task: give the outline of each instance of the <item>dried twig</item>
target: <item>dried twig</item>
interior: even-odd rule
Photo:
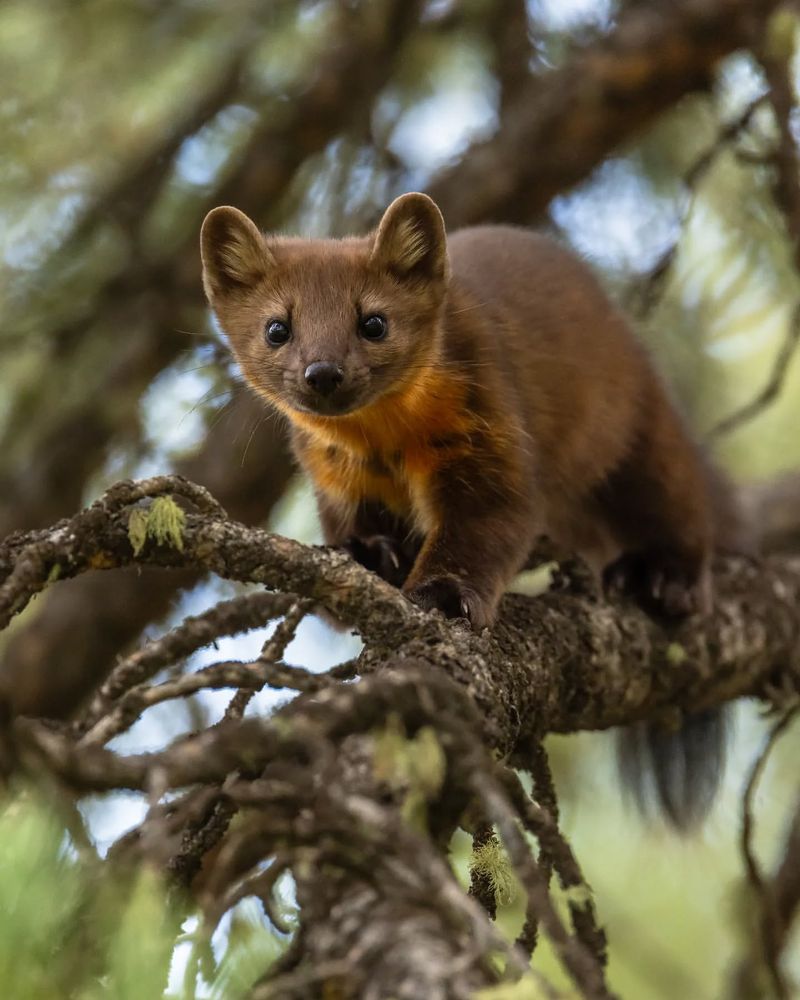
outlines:
[[[800,711],[800,705],[795,705],[785,713],[772,729],[751,771],[742,801],[742,827],[740,839],[740,846],[748,881],[760,908],[758,954],[768,973],[776,996],[780,1000],[789,1000],[790,994],[779,964],[780,942],[785,938],[787,921],[781,919],[775,896],[775,887],[765,879],[755,853],[753,842],[754,828],[754,800],[759,783],[774,746]],[[743,999],[752,985],[754,970],[746,963],[740,972],[738,983]]]
[[[515,772],[509,771],[504,776],[504,784],[510,800],[526,829],[537,838],[540,848],[540,863],[548,885],[551,871],[556,871],[562,889],[567,892],[569,909],[575,933],[601,966],[607,962],[605,933],[597,924],[591,891],[572,851],[551,814],[527,794]],[[526,924],[533,925],[533,913],[526,916]]]
[[[517,816],[498,786],[492,782],[483,769],[477,769],[473,784],[474,790],[497,825],[515,871],[527,894],[528,901],[582,996],[589,998],[611,998],[604,979],[604,958],[594,953],[578,938],[568,934],[551,900],[543,874],[534,860],[526,843],[517,826]]]
[[[225,720],[242,718],[247,707],[254,694],[266,686],[277,687],[285,687],[301,690],[313,691],[323,686],[330,678],[316,676],[309,671],[285,665],[277,662],[283,655],[287,647],[294,637],[298,626],[303,618],[312,608],[312,602],[297,600],[291,606],[273,634],[264,643],[259,658],[248,666],[253,668],[256,673],[260,673],[259,683],[254,686],[245,683],[230,701],[225,713]]]
[[[95,726],[114,701],[144,683],[161,670],[184,659],[201,648],[225,636],[263,626],[269,621],[285,613],[296,600],[292,595],[261,592],[237,596],[229,601],[221,602],[199,616],[189,616],[177,627],[132,653],[120,662],[96,694],[90,706],[81,719],[74,727],[76,734],[86,733]]]
[[[713,142],[696,158],[683,177],[684,198],[682,207],[679,212],[682,229],[690,215],[700,184],[719,157],[750,125],[756,112],[767,104],[768,96],[764,94],[750,102],[742,112],[729,122],[722,126]],[[677,237],[662,254],[645,277],[638,282],[631,297],[630,306],[640,318],[644,318],[652,311],[660,296],[677,254],[679,242]]]
[[[708,433],[708,439],[713,440],[730,433],[756,417],[779,396],[786,382],[791,362],[800,341],[800,303],[792,312],[786,335],[774,360],[771,372],[765,385],[753,399],[718,422]]]
[[[791,247],[796,271],[800,274],[800,179],[798,175],[798,158],[792,123],[794,108],[794,98],[790,67],[792,51],[777,53],[766,46],[761,55],[761,61],[769,87],[768,98],[773,109],[778,128],[778,145],[768,160],[775,168],[774,199],[783,217]],[[774,361],[771,373],[765,385],[755,398],[719,422],[711,431],[709,437],[713,439],[731,432],[754,418],[779,396],[786,381],[790,365],[800,340],[800,303],[794,308],[786,334]]]

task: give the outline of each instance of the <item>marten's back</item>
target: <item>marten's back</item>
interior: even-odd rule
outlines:
[[[457,304],[447,325],[463,323],[459,316],[467,317],[482,345],[482,354],[493,358],[508,387],[509,396],[519,401],[528,433],[536,440],[538,456],[550,475],[567,485],[579,482],[587,486],[599,480],[622,458],[636,429],[640,406],[659,389],[646,357],[628,325],[586,265],[550,237],[511,227],[487,226],[456,231],[447,241],[454,282],[479,309]]]

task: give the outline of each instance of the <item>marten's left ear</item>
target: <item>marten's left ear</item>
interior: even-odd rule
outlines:
[[[420,280],[428,282],[445,282],[449,273],[444,222],[441,213],[433,200],[422,193],[409,193],[399,197],[392,202],[383,215],[374,240],[370,262],[387,270],[400,280]]]

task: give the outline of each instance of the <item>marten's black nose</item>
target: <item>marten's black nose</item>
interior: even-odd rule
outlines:
[[[329,396],[342,383],[344,375],[343,370],[333,362],[314,362],[306,368],[304,375],[306,383],[316,392],[323,396]]]

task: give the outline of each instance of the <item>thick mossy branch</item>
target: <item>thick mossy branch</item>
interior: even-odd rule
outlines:
[[[448,622],[415,609],[402,594],[337,551],[311,547],[207,513],[186,514],[182,550],[148,540],[136,558],[128,536],[129,513],[124,504],[140,500],[142,489],[123,482],[84,512],[50,530],[11,537],[0,549],[0,627],[4,625],[50,582],[53,567],[58,564],[60,580],[95,569],[141,564],[202,568],[227,579],[257,583],[316,602],[359,631],[367,645],[360,668],[367,672],[390,657],[414,656],[444,669],[467,690],[484,716],[487,735],[498,749],[510,753],[521,739],[553,731],[605,728],[639,719],[705,708],[743,694],[779,698],[782,692],[800,690],[800,557],[773,557],[759,564],[736,558],[719,563],[715,572],[716,601],[713,616],[666,630],[632,606],[614,605],[578,594],[559,592],[532,598],[509,594],[503,601],[499,621],[491,632],[476,636],[462,622]],[[179,494],[182,486],[165,477],[157,489]]]

